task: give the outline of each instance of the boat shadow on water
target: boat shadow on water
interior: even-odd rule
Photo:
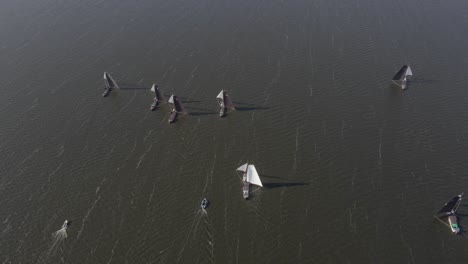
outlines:
[[[275,176],[261,174],[262,178],[268,178],[277,179],[280,181],[276,182],[265,182],[264,181],[263,186],[268,189],[284,187],[304,186],[311,184],[307,182],[294,182],[288,179]]]
[[[188,114],[192,116],[196,116],[211,115],[216,115],[219,113],[217,112],[211,111],[208,109],[193,107],[184,107],[188,110]],[[194,110],[196,111],[193,111]]]
[[[235,101],[237,102],[233,102],[234,106],[237,111],[246,111],[261,110],[265,110],[271,108],[269,107],[263,107],[248,103],[246,103]]]
[[[425,84],[431,84],[438,83],[441,81],[439,80],[430,79],[416,78],[410,78],[412,79],[408,80],[408,83],[412,83]]]
[[[287,187],[300,186],[309,185],[309,183],[303,182],[276,182],[272,183],[263,183],[263,186],[268,189],[283,187]]]
[[[148,92],[151,88],[151,86],[146,87],[146,86],[137,85],[129,83],[123,83],[119,82],[119,89],[124,90],[148,90]]]

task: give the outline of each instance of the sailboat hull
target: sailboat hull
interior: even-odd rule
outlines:
[[[171,114],[169,118],[169,123],[171,123],[175,122],[177,116],[177,112],[176,111],[172,111],[174,112],[171,112]]]
[[[243,183],[243,198],[247,200],[249,197],[249,195],[250,183],[245,181]]]
[[[105,89],[102,95],[104,97],[108,96],[111,90],[111,88],[105,88]]]
[[[159,103],[159,101],[155,98],[152,104],[151,105],[150,109],[152,110],[150,111],[154,111],[157,107]]]
[[[225,115],[226,110],[223,106],[220,110],[219,115],[220,117],[224,117]]]
[[[451,229],[451,230],[454,234],[458,234],[460,232],[460,228],[459,228],[457,219],[456,215],[450,215],[448,218],[449,225]]]

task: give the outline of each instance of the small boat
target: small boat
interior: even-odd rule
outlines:
[[[204,198],[201,203],[200,207],[203,209],[206,209],[208,207],[209,203],[209,201],[205,198]]]
[[[262,187],[263,187],[262,183],[254,165],[252,164],[245,163],[236,170],[244,172],[243,173],[243,180],[242,178],[243,184],[243,198],[247,200],[249,198],[250,194],[250,184],[256,185]]]
[[[442,207],[439,211],[435,216],[437,219],[446,224],[450,227],[451,231],[455,234],[459,234],[461,230],[460,229],[457,218],[456,212],[461,202],[463,193],[454,197]],[[442,219],[446,217],[447,217],[448,224]]]
[[[109,73],[105,72],[104,73],[103,77],[104,79],[104,84],[105,88],[103,93],[102,96],[105,97],[114,89],[116,88],[118,89],[119,87],[115,81]]]
[[[226,91],[222,90],[221,91],[217,96],[216,98],[218,103],[220,107],[220,111],[219,116],[222,117],[224,116],[228,109],[229,110],[235,110],[235,108],[229,96]]]
[[[176,121],[177,115],[179,113],[185,114],[187,113],[181,103],[177,96],[173,95],[172,94],[168,101],[169,105],[171,109],[171,113],[169,119],[169,123],[172,123]]]
[[[62,229],[66,229],[67,228],[69,224],[68,220],[65,220],[62,226]]]
[[[157,85],[155,84],[153,84],[151,88],[151,90],[154,94],[154,98],[153,102],[150,107],[151,111],[154,111],[160,103],[161,103],[165,102],[164,98],[160,92]]]
[[[406,65],[404,65],[395,75],[392,79],[392,81],[403,89],[403,90],[407,88],[406,87],[407,79],[411,78],[413,74],[411,69],[410,66]]]

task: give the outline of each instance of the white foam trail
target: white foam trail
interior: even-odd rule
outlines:
[[[67,237],[67,231],[66,233],[67,226],[65,226],[53,233],[52,234],[52,238],[53,240],[51,245],[49,248],[47,255],[50,256],[50,255],[55,253],[59,246]]]

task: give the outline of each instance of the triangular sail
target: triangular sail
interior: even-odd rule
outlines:
[[[175,111],[179,113],[185,113],[185,109],[184,108],[177,97],[178,96],[172,95],[171,94],[170,100],[169,98],[168,102],[170,105],[172,111]]]
[[[168,101],[169,105],[171,109],[171,111],[176,111],[174,103],[174,95],[171,95],[171,96]]]
[[[407,74],[406,74],[408,67],[407,65],[404,65],[395,75],[392,79],[394,81],[398,81],[400,82],[404,80]]]
[[[222,91],[217,95],[216,99],[218,103],[221,108],[225,107],[224,96],[224,90],[220,90]]]
[[[104,79],[107,84],[105,85],[108,86],[110,88],[115,88],[119,89],[119,87],[115,81],[109,73],[105,72],[104,73]]]
[[[225,97],[224,101],[225,105],[225,107],[229,109],[234,110],[235,108],[230,97],[228,97],[230,96],[226,94]]]
[[[263,187],[262,183],[258,174],[256,170],[254,165],[248,165],[247,174],[247,182],[249,182],[249,183]]]
[[[242,165],[238,168],[236,169],[239,171],[246,172],[247,170],[248,163],[246,163]]]
[[[411,69],[409,65],[406,72],[406,76],[412,76],[413,74]]]
[[[216,98],[222,100],[224,100],[224,90],[221,90],[221,91],[217,96]]]
[[[452,198],[449,202],[447,202],[437,214],[438,217],[441,217],[450,215],[456,212],[461,202],[463,193],[457,196]]]
[[[178,113],[186,113],[185,109],[181,103],[179,99],[180,98],[175,97],[175,108]]]

